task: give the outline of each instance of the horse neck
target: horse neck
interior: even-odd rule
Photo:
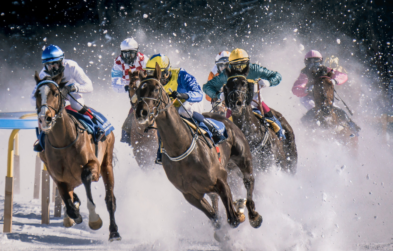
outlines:
[[[246,137],[251,146],[254,141],[256,143],[260,141],[262,136],[265,132],[266,129],[256,117],[253,113],[251,105],[249,105],[244,108],[244,110],[241,114],[237,115],[232,115],[233,121],[241,130]]]
[[[62,112],[61,118],[57,118],[55,124],[48,134],[48,137],[52,145],[58,147],[62,147],[70,144],[75,140],[76,136],[76,131],[73,120],[72,120],[64,108]]]
[[[328,88],[323,88],[325,80],[321,79],[318,81],[321,81],[317,84],[318,79],[316,78],[314,81],[314,98],[315,106],[317,113],[317,115],[323,122],[324,118],[325,118],[329,116],[333,118],[334,119],[329,122],[334,122],[335,118],[334,114],[335,114],[333,107],[333,102],[334,100],[330,100],[328,96],[327,89]],[[333,98],[334,99],[334,95]]]
[[[171,106],[168,110],[159,115],[156,119],[157,127],[163,144],[165,149],[170,156],[178,156],[184,153],[188,149],[192,142],[192,138],[189,130],[174,107],[175,106]]]

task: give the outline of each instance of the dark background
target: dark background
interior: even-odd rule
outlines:
[[[142,51],[151,51],[161,48],[169,43],[176,44],[188,58],[206,53],[209,57],[217,52],[217,43],[229,49],[235,44],[242,44],[245,49],[253,51],[254,45],[260,43],[265,34],[271,40],[264,43],[264,47],[277,44],[280,34],[291,29],[298,38],[302,41],[306,48],[312,45],[324,52],[331,44],[336,44],[337,37],[342,39],[342,62],[348,70],[351,66],[345,58],[354,58],[364,65],[365,72],[356,72],[369,79],[370,84],[379,89],[384,99],[388,100],[387,92],[392,73],[392,54],[391,45],[393,38],[392,23],[393,5],[386,0],[323,0],[286,0],[223,1],[203,0],[185,1],[181,0],[119,1],[102,0],[88,1],[65,0],[61,1],[15,0],[1,3],[0,18],[0,54],[1,86],[7,82],[7,72],[14,70],[39,70],[42,47],[48,45],[47,41],[54,41],[72,58],[72,53],[82,56],[77,62],[90,74],[94,83],[96,79],[104,80],[109,84],[109,76],[114,57],[118,54],[120,42],[126,37],[135,36],[134,32],[141,28],[150,35],[151,40],[141,44]],[[94,75],[93,68],[89,64],[94,59]]]

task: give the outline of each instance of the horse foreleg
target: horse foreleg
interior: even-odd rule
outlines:
[[[64,215],[63,223],[65,227],[70,227],[74,225],[74,222],[78,224],[82,223],[82,218],[79,212],[80,201],[76,194],[74,194],[73,190],[69,190],[69,189],[66,183],[60,182],[57,185],[59,192],[60,195],[65,204]]]
[[[208,195],[210,198],[212,202],[212,206],[215,212],[218,214],[218,195],[215,193],[209,193]]]
[[[118,232],[118,228],[115,221],[116,201],[116,199],[113,192],[114,186],[114,178],[112,162],[112,158],[108,157],[108,153],[104,158],[103,163],[101,169],[101,174],[105,185],[106,193],[105,199],[107,207],[110,217],[110,223],[109,228],[110,232],[109,241],[120,240],[121,240],[120,234]]]
[[[103,223],[100,217],[96,212],[95,209],[96,207],[93,201],[91,190],[91,184],[93,176],[92,170],[92,166],[88,164],[87,165],[83,167],[82,171],[81,176],[82,181],[85,187],[86,193],[88,199],[87,203],[87,207],[89,211],[89,227],[94,230],[97,230],[101,228]]]
[[[203,212],[211,221],[213,225],[216,229],[219,229],[220,228],[220,224],[219,224],[217,212],[208,202],[208,201],[201,196],[201,199],[193,197],[195,196],[191,194],[187,194],[183,193],[183,195],[188,202]]]
[[[257,228],[261,226],[262,222],[262,218],[255,209],[255,203],[253,200],[254,180],[254,176],[253,178],[252,173],[243,173],[244,175],[244,180],[243,178],[244,185],[247,191],[247,200],[246,204],[249,214],[249,220],[252,227]]]
[[[217,192],[220,196],[223,203],[226,209],[228,221],[229,224],[234,228],[238,227],[240,223],[244,222],[245,218],[244,214],[236,212],[233,201],[231,191],[228,184],[227,185],[226,179],[220,178],[218,178],[217,181],[216,188]]]

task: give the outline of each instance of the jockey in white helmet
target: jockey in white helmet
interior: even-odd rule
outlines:
[[[208,82],[209,81],[215,77],[216,76],[217,76],[227,68],[229,64],[229,58],[230,52],[228,51],[220,51],[216,56],[215,61],[215,65],[209,74],[208,78]],[[205,96],[206,100],[211,101],[211,99],[206,93]]]

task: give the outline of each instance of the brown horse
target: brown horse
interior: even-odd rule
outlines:
[[[136,161],[140,168],[146,170],[153,167],[155,158],[156,157],[152,152],[156,151],[158,142],[158,138],[156,130],[150,130],[146,132],[137,122],[135,115],[135,110],[131,101],[131,109],[127,119],[127,123],[123,124],[123,129],[129,133],[130,137],[128,144],[130,144],[132,148]],[[136,91],[136,86],[140,86],[137,83],[141,81],[139,77],[139,71],[135,71],[133,72],[129,72],[130,82],[129,87],[129,94],[130,100],[134,95]]]
[[[314,129],[317,128],[321,129],[329,135],[333,135],[333,138],[337,140],[341,143],[348,146],[352,150],[356,151],[358,142],[358,133],[360,129],[347,115],[344,111],[334,106],[333,107],[335,89],[334,91],[334,85],[331,80],[333,73],[332,71],[328,71],[327,67],[323,66],[312,70],[311,73],[309,84],[313,86],[312,92],[315,104],[315,107],[307,112],[302,119],[302,121],[305,125]]]
[[[137,96],[136,107],[136,117],[141,126],[147,127],[156,122],[163,146],[163,156],[162,160],[163,166],[169,180],[183,195],[188,202],[202,211],[213,223],[214,227],[219,228],[218,212],[203,198],[206,193],[217,193],[221,198],[226,209],[229,225],[236,228],[245,219],[244,214],[240,213],[235,210],[231,192],[227,182],[227,173],[225,167],[230,159],[234,161],[243,173],[243,179],[247,192],[247,200],[246,204],[249,215],[250,224],[257,229],[262,223],[262,218],[255,210],[255,205],[253,198],[254,181],[251,156],[248,144],[240,130],[230,121],[218,115],[207,113],[203,115],[218,120],[225,124],[229,137],[216,148],[209,148],[206,142],[191,131],[182,120],[168,95],[159,81],[161,77],[161,69],[157,63],[154,76],[149,78],[142,72],[139,73],[142,80],[136,91]],[[220,155],[216,152],[218,148]]]
[[[226,73],[229,78],[224,88],[225,104],[231,109],[233,121],[241,130],[244,134],[250,146],[253,155],[254,167],[257,167],[261,170],[266,170],[274,163],[282,169],[293,174],[296,174],[297,162],[297,150],[295,140],[295,136],[291,127],[282,114],[272,109],[271,110],[274,116],[279,119],[285,131],[286,140],[280,140],[275,133],[263,120],[256,117],[253,113],[251,105],[254,94],[254,82],[246,80],[249,70],[249,65],[240,72],[235,72],[234,70],[226,69]]]
[[[35,78],[37,85],[37,90],[35,94],[36,100],[36,105],[40,126],[45,135],[45,151],[40,153],[40,157],[47,167],[49,173],[57,185],[60,194],[65,204],[66,208],[64,215],[64,227],[71,227],[74,223],[78,224],[82,222],[82,217],[79,212],[80,200],[73,190],[83,183],[85,187],[88,200],[87,205],[89,212],[89,227],[94,230],[101,228],[102,224],[102,220],[95,211],[95,205],[93,201],[91,190],[91,182],[99,180],[100,174],[103,178],[106,191],[106,196],[105,198],[110,217],[109,236],[110,241],[121,239],[115,220],[116,200],[113,193],[114,183],[114,176],[112,163],[113,159],[114,137],[113,133],[109,134],[104,142],[99,142],[97,146],[93,142],[92,135],[89,135],[65,110],[65,98],[68,94],[67,88],[63,88],[66,83],[61,83],[62,74],[54,79],[46,78],[41,80],[36,71]]]

